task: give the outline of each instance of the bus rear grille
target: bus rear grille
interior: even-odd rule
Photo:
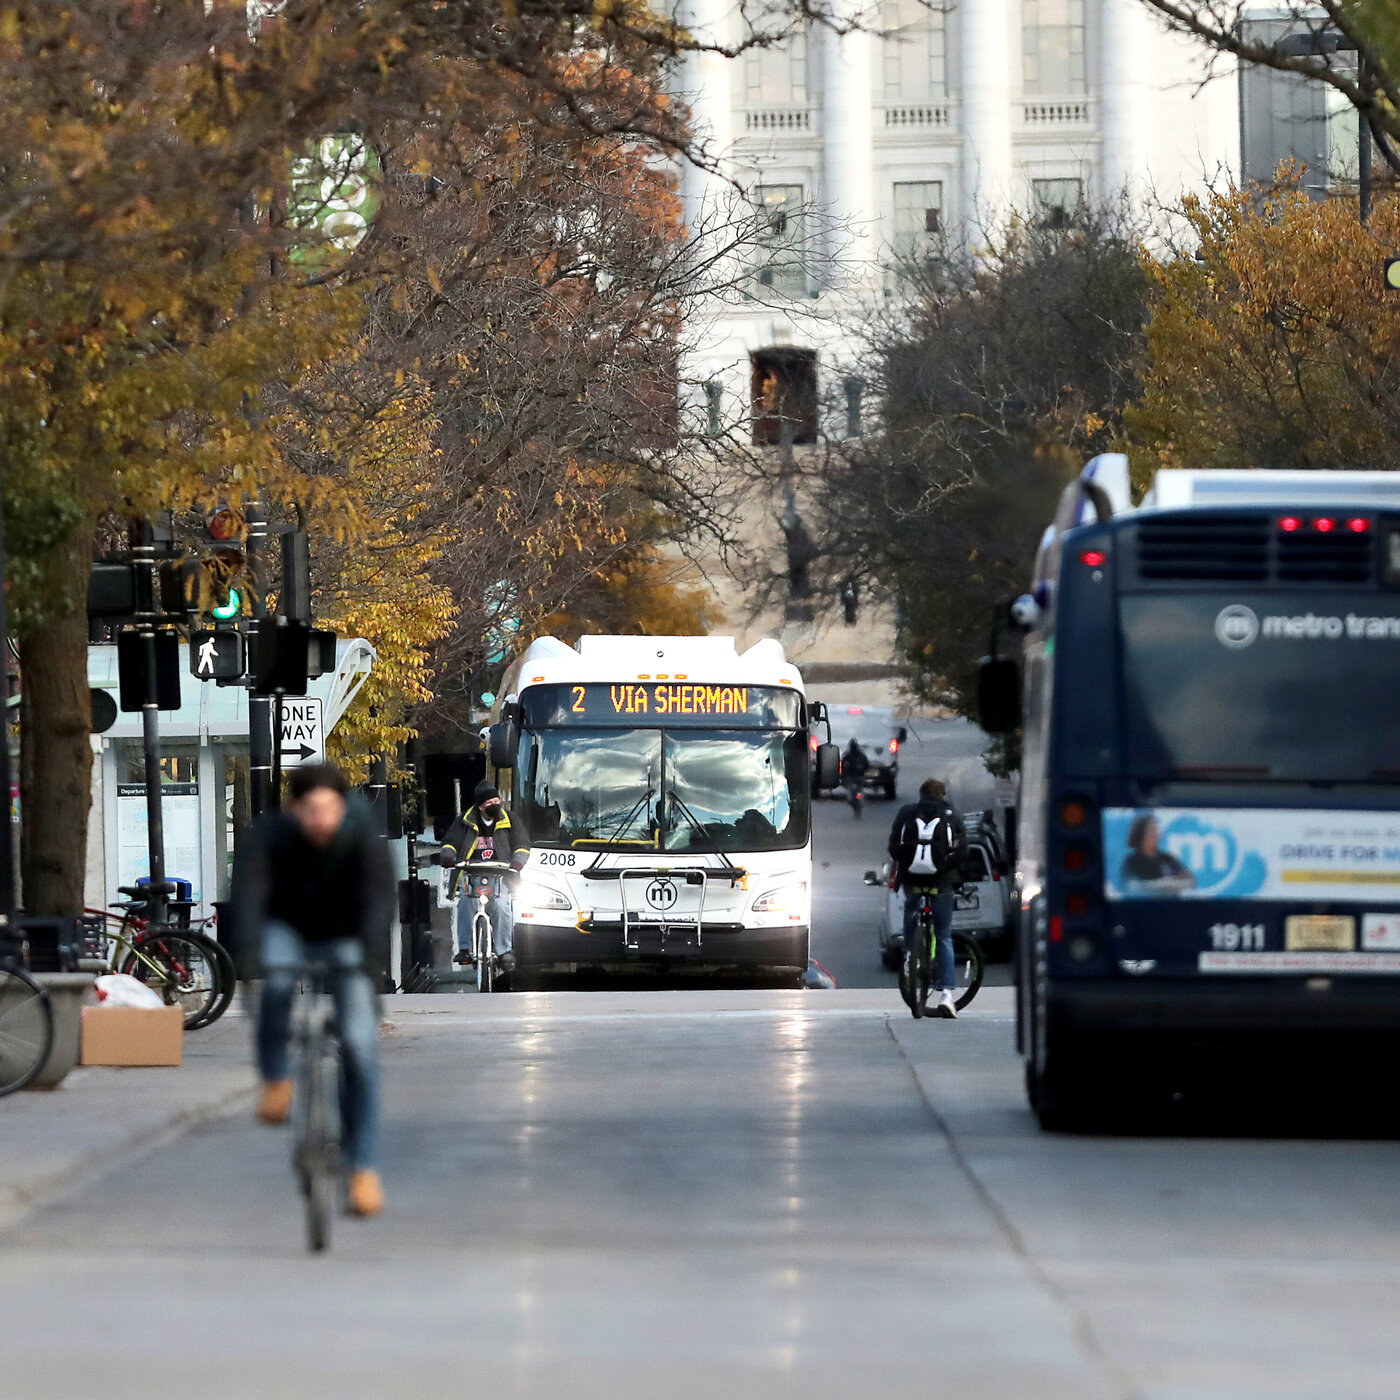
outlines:
[[[1278,578],[1290,581],[1369,582],[1374,574],[1373,544],[1369,533],[1295,533],[1281,534],[1278,540]]]
[[[1214,515],[1206,519],[1168,518],[1142,521],[1137,533],[1138,566],[1141,577],[1155,579],[1265,581],[1269,572],[1269,521],[1257,515]]]

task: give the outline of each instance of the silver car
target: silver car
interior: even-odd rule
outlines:
[[[989,841],[974,832],[969,835],[962,883],[955,897],[953,929],[972,934],[987,957],[1009,955],[1011,924],[1008,883],[999,869],[997,854]],[[904,895],[892,887],[893,865],[887,861],[880,872],[866,871],[865,884],[881,887],[884,895],[878,934],[882,962],[888,970],[898,970],[904,951],[903,921]]]

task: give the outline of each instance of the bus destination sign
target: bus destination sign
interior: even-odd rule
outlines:
[[[531,686],[521,694],[527,727],[567,725],[652,727],[693,726],[761,728],[796,728],[799,723],[799,696],[791,691],[761,686],[714,685],[684,681],[566,684]]]

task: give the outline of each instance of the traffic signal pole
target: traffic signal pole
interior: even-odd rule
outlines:
[[[252,814],[255,818],[280,804],[280,794],[274,786],[273,753],[275,743],[272,727],[272,700],[249,692],[250,797]],[[267,539],[266,519],[260,502],[250,500],[244,513],[248,528],[246,556],[252,616],[259,629],[269,617],[267,605]]]
[[[148,926],[158,927],[164,924],[167,916],[168,892],[166,884],[162,799],[163,777],[160,762],[159,708],[156,699],[156,632],[149,626],[142,631],[144,663],[147,680],[147,703],[142,705],[143,750],[148,837],[149,894],[148,901]]]
[[[8,679],[8,625],[5,589],[3,583],[5,568],[3,511],[3,489],[0,487],[0,708],[0,786],[4,807],[0,820],[0,935],[8,934],[12,928],[15,910],[13,833],[11,819],[11,772],[9,742]]]

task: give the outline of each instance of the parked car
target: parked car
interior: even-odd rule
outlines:
[[[1012,913],[1009,882],[999,864],[996,848],[986,835],[973,830],[969,837],[961,889],[955,896],[953,928],[973,935],[988,960],[1001,960],[1009,956],[1012,932]],[[880,871],[866,871],[865,884],[882,888],[884,897],[878,926],[878,939],[883,965],[889,970],[898,970],[903,956],[903,894],[892,887],[893,865],[888,861]]]
[[[853,737],[860,745],[870,762],[862,785],[865,791],[882,793],[889,800],[897,799],[899,747],[908,737],[908,730],[897,721],[889,708],[828,704],[827,711],[832,740],[844,753]],[[811,734],[811,746],[814,754],[819,735],[824,739],[826,724],[814,724]]]

